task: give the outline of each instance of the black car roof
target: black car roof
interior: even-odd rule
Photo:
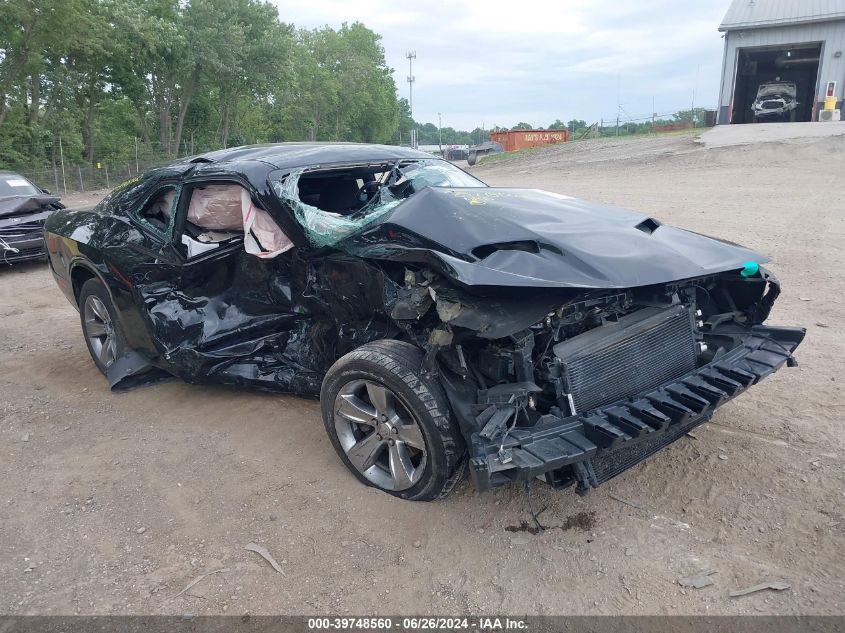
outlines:
[[[350,162],[366,162],[407,158],[412,159],[434,158],[432,155],[406,147],[371,144],[343,143],[302,143],[284,143],[243,146],[214,151],[185,159],[180,162],[197,163],[236,163],[244,161],[259,161],[267,163],[279,169],[290,169],[321,164],[328,164]]]

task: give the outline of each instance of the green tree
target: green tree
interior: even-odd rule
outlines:
[[[581,120],[573,119],[566,124],[566,128],[573,134],[579,130],[583,130],[589,127],[587,121]]]
[[[704,125],[705,119],[706,108],[696,108],[693,110],[686,110],[678,112],[673,115],[674,122],[693,122],[696,127]]]
[[[60,34],[75,43],[81,35],[76,29],[65,29],[63,25],[72,24],[77,20],[85,18],[84,7],[76,0],[5,0],[0,11],[0,125],[8,114],[10,92],[18,89],[17,99],[26,106],[27,91],[22,84],[29,78],[34,77],[30,94],[32,100],[28,105],[31,118],[37,117],[40,104],[40,77],[45,57],[56,51],[60,43],[57,39]]]
[[[405,100],[398,100],[391,70],[387,65],[380,36],[359,22],[332,29],[298,30],[280,20],[275,5],[263,0],[4,0],[0,14],[0,162],[3,166],[56,164],[60,141],[66,163],[128,160],[140,136],[139,155],[160,159],[241,143],[302,139],[392,142],[415,127]]]
[[[410,131],[416,127],[416,123],[411,117],[410,108],[408,100],[404,98],[400,98],[398,101],[399,121],[398,126],[398,135],[396,140],[401,144],[404,141],[410,140]]]

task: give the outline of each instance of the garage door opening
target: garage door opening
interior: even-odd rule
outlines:
[[[790,47],[740,49],[737,68],[732,123],[812,121],[815,108],[821,44],[803,44]]]

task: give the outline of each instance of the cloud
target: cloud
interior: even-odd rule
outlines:
[[[660,113],[689,108],[694,91],[698,105],[716,107],[723,42],[716,29],[730,2],[683,3],[672,0],[621,3],[616,0],[434,0],[405,5],[373,0],[340,1],[331,0],[276,0],[281,18],[299,27],[314,28],[359,20],[382,35],[388,62],[392,67],[400,96],[408,97],[406,50],[415,50],[414,112],[416,120],[437,122],[437,112],[443,112],[443,124],[468,130],[482,124],[510,126],[522,120],[542,127],[557,119],[579,118],[591,121],[615,118],[618,103],[632,116],[650,116],[653,98]]]

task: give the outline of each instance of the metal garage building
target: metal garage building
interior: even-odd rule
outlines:
[[[839,115],[845,81],[845,0],[734,0],[718,30],[725,33],[725,50],[723,64],[718,123],[748,123],[767,120],[802,121],[830,120]],[[836,97],[827,101],[828,112],[822,112],[826,97]],[[796,104],[781,107],[783,102]],[[757,103],[757,112],[751,109]]]

